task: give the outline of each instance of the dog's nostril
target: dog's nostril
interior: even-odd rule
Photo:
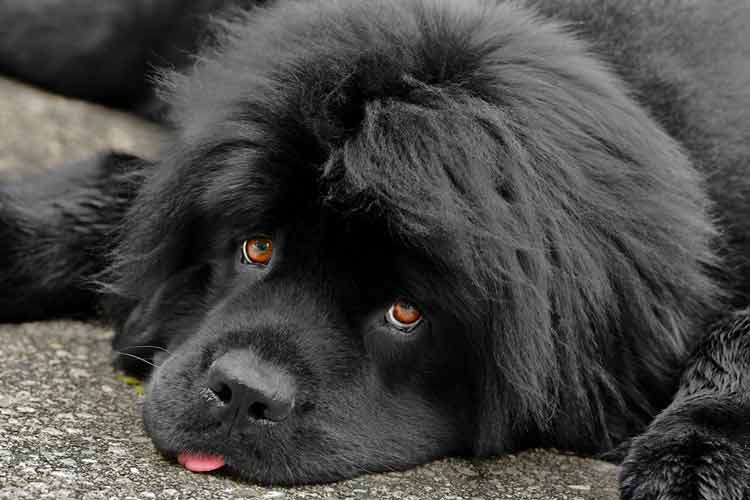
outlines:
[[[209,410],[214,416],[238,429],[243,425],[254,423],[280,422],[286,419],[292,411],[295,401],[294,379],[282,369],[257,357],[248,349],[237,349],[226,353],[213,362],[209,369],[207,386],[216,398],[209,402]]]
[[[250,405],[248,412],[250,418],[257,420],[262,420],[267,418],[266,416],[268,409],[267,405],[261,402],[255,402]]]
[[[226,404],[230,404],[232,397],[232,391],[230,387],[226,384],[218,384],[218,387],[212,388],[211,389],[222,403]]]

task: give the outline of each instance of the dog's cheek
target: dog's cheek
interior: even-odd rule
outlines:
[[[450,416],[426,398],[419,387],[403,385],[396,388],[384,382],[378,373],[351,390],[337,395],[338,406],[330,412],[324,410],[317,415],[324,427],[334,426],[336,442],[332,445],[340,463],[355,463],[372,470],[403,468],[425,462],[449,453],[458,447],[459,436]],[[351,447],[351,443],[358,443],[356,448]]]
[[[367,361],[371,363],[376,370],[380,378],[388,385],[400,385],[408,382],[417,374],[425,368],[426,355],[430,349],[432,327],[430,322],[424,322],[411,331],[401,331],[387,324],[380,309],[371,314],[363,321],[362,328],[363,334],[362,339]]]
[[[163,450],[174,451],[175,445],[190,440],[191,430],[202,428],[206,423],[203,407],[196,381],[200,376],[196,356],[187,349],[180,349],[171,355],[167,356],[154,372],[147,384],[143,409],[144,425],[157,446]]]
[[[446,453],[463,449],[465,439],[469,439],[464,414],[472,405],[467,400],[471,392],[462,377],[468,370],[458,371],[446,354],[454,354],[460,358],[461,351],[456,349],[446,352],[432,339],[433,327],[428,327],[412,338],[405,336],[392,337],[401,334],[384,329],[369,332],[364,338],[367,355],[363,360],[359,375],[346,392],[336,396],[339,401],[350,401],[346,404],[360,414],[349,420],[365,423],[369,430],[357,430],[356,434],[368,434],[373,446],[392,455],[394,460],[417,464],[416,457],[420,460],[428,460]],[[341,418],[341,415],[323,416],[322,418]]]
[[[388,332],[383,328],[379,328],[367,333],[364,338],[365,348],[369,358],[381,378],[390,384],[408,380],[413,372],[419,369],[419,352],[420,348],[417,342],[406,338],[399,338],[397,334]]]

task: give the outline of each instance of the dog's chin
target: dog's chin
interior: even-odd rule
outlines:
[[[190,341],[176,348],[154,372],[147,385],[143,413],[145,428],[157,449],[168,459],[178,461],[189,470],[227,474],[263,485],[287,485],[330,482],[350,478],[363,473],[402,470],[458,451],[455,423],[449,413],[408,388],[393,393],[380,380],[376,369],[368,370],[347,380],[325,380],[323,391],[307,388],[301,383],[291,415],[279,422],[255,422],[241,426],[216,419],[207,405],[204,395],[206,376],[200,361],[202,350]],[[311,378],[327,379],[326,369],[317,367]]]
[[[402,450],[375,449],[362,443],[356,445],[346,439],[348,432],[343,431],[340,436],[324,430],[322,425],[293,423],[258,425],[251,429],[242,431],[231,429],[226,425],[208,420],[190,422],[168,418],[151,402],[147,401],[144,407],[145,428],[158,451],[169,460],[178,462],[193,472],[212,472],[229,475],[262,485],[293,485],[332,482],[350,478],[364,473],[403,470],[450,454],[453,450],[437,448],[436,443],[423,440],[417,444],[411,455]],[[180,459],[187,454],[219,460],[221,465],[207,470],[195,470]],[[414,437],[403,440],[412,443]]]
[[[165,458],[179,463],[192,472],[210,472],[229,475],[262,485],[291,485],[330,482],[348,478],[363,472],[361,468],[353,468],[345,459],[345,450],[338,450],[308,436],[319,435],[321,431],[311,428],[303,429],[290,426],[281,427],[276,424],[257,427],[249,431],[230,430],[226,425],[215,423],[205,423],[188,429],[183,422],[161,422],[158,414],[147,408],[143,413],[146,429],[156,447]],[[201,469],[203,463],[191,464],[186,461],[185,456],[197,457],[211,462],[207,468]],[[308,441],[301,449],[295,445],[300,441]],[[313,452],[311,445],[315,441],[319,448]]]
[[[296,415],[283,422],[275,423],[260,423],[241,429],[216,419],[206,409],[199,390],[186,390],[186,384],[173,384],[176,378],[156,375],[149,384],[143,408],[143,418],[146,431],[161,454],[195,472],[216,472],[239,477],[260,484],[277,484],[282,485],[335,480],[346,476],[346,471],[336,470],[322,477],[319,470],[309,470],[302,458],[304,451],[296,449],[295,443],[317,443],[322,455],[335,454],[335,450],[325,448],[317,437],[321,433],[313,428],[301,428],[296,425],[306,419]],[[187,455],[213,458],[216,463],[213,467],[200,470],[181,459]]]
[[[217,423],[206,423],[201,426],[188,429],[181,423],[174,423],[172,428],[181,430],[166,430],[165,425],[155,424],[161,418],[145,409],[144,418],[146,430],[159,452],[166,458],[177,463],[194,472],[210,472],[234,476],[262,485],[288,485],[304,483],[332,481],[346,477],[346,471],[341,471],[337,474],[319,475],[308,469],[293,456],[280,456],[279,451],[285,449],[281,439],[261,430],[249,433],[242,433],[231,431],[224,425]],[[183,458],[187,455],[215,461],[210,467],[198,468]]]

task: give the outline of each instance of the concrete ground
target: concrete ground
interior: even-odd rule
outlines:
[[[104,326],[67,321],[0,326],[0,499],[180,499],[254,499],[491,500],[616,500],[616,467],[606,463],[550,451],[536,450],[491,460],[443,460],[407,472],[371,475],[340,483],[300,488],[262,488],[218,475],[195,475],[160,457],[140,425],[138,391],[111,369],[109,343],[111,332]],[[155,151],[164,134],[162,130],[128,116],[83,103],[52,96],[0,78],[0,182],[14,175],[18,168],[34,168],[82,157],[111,146],[128,151]]]

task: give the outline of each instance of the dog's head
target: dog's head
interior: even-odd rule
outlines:
[[[136,305],[114,340],[118,351],[141,354],[160,346],[145,402],[145,423],[158,448],[170,455],[196,451],[222,457],[231,470],[257,481],[283,483],[328,480],[370,471],[405,467],[450,453],[491,453],[539,443],[598,450],[640,426],[663,400],[696,306],[710,293],[700,265],[709,259],[704,202],[690,166],[669,138],[651,121],[583,44],[514,5],[474,1],[385,0],[374,2],[289,2],[229,24],[219,51],[200,60],[190,75],[170,78],[181,136],[147,179],[125,226],[117,257],[115,289]]]

